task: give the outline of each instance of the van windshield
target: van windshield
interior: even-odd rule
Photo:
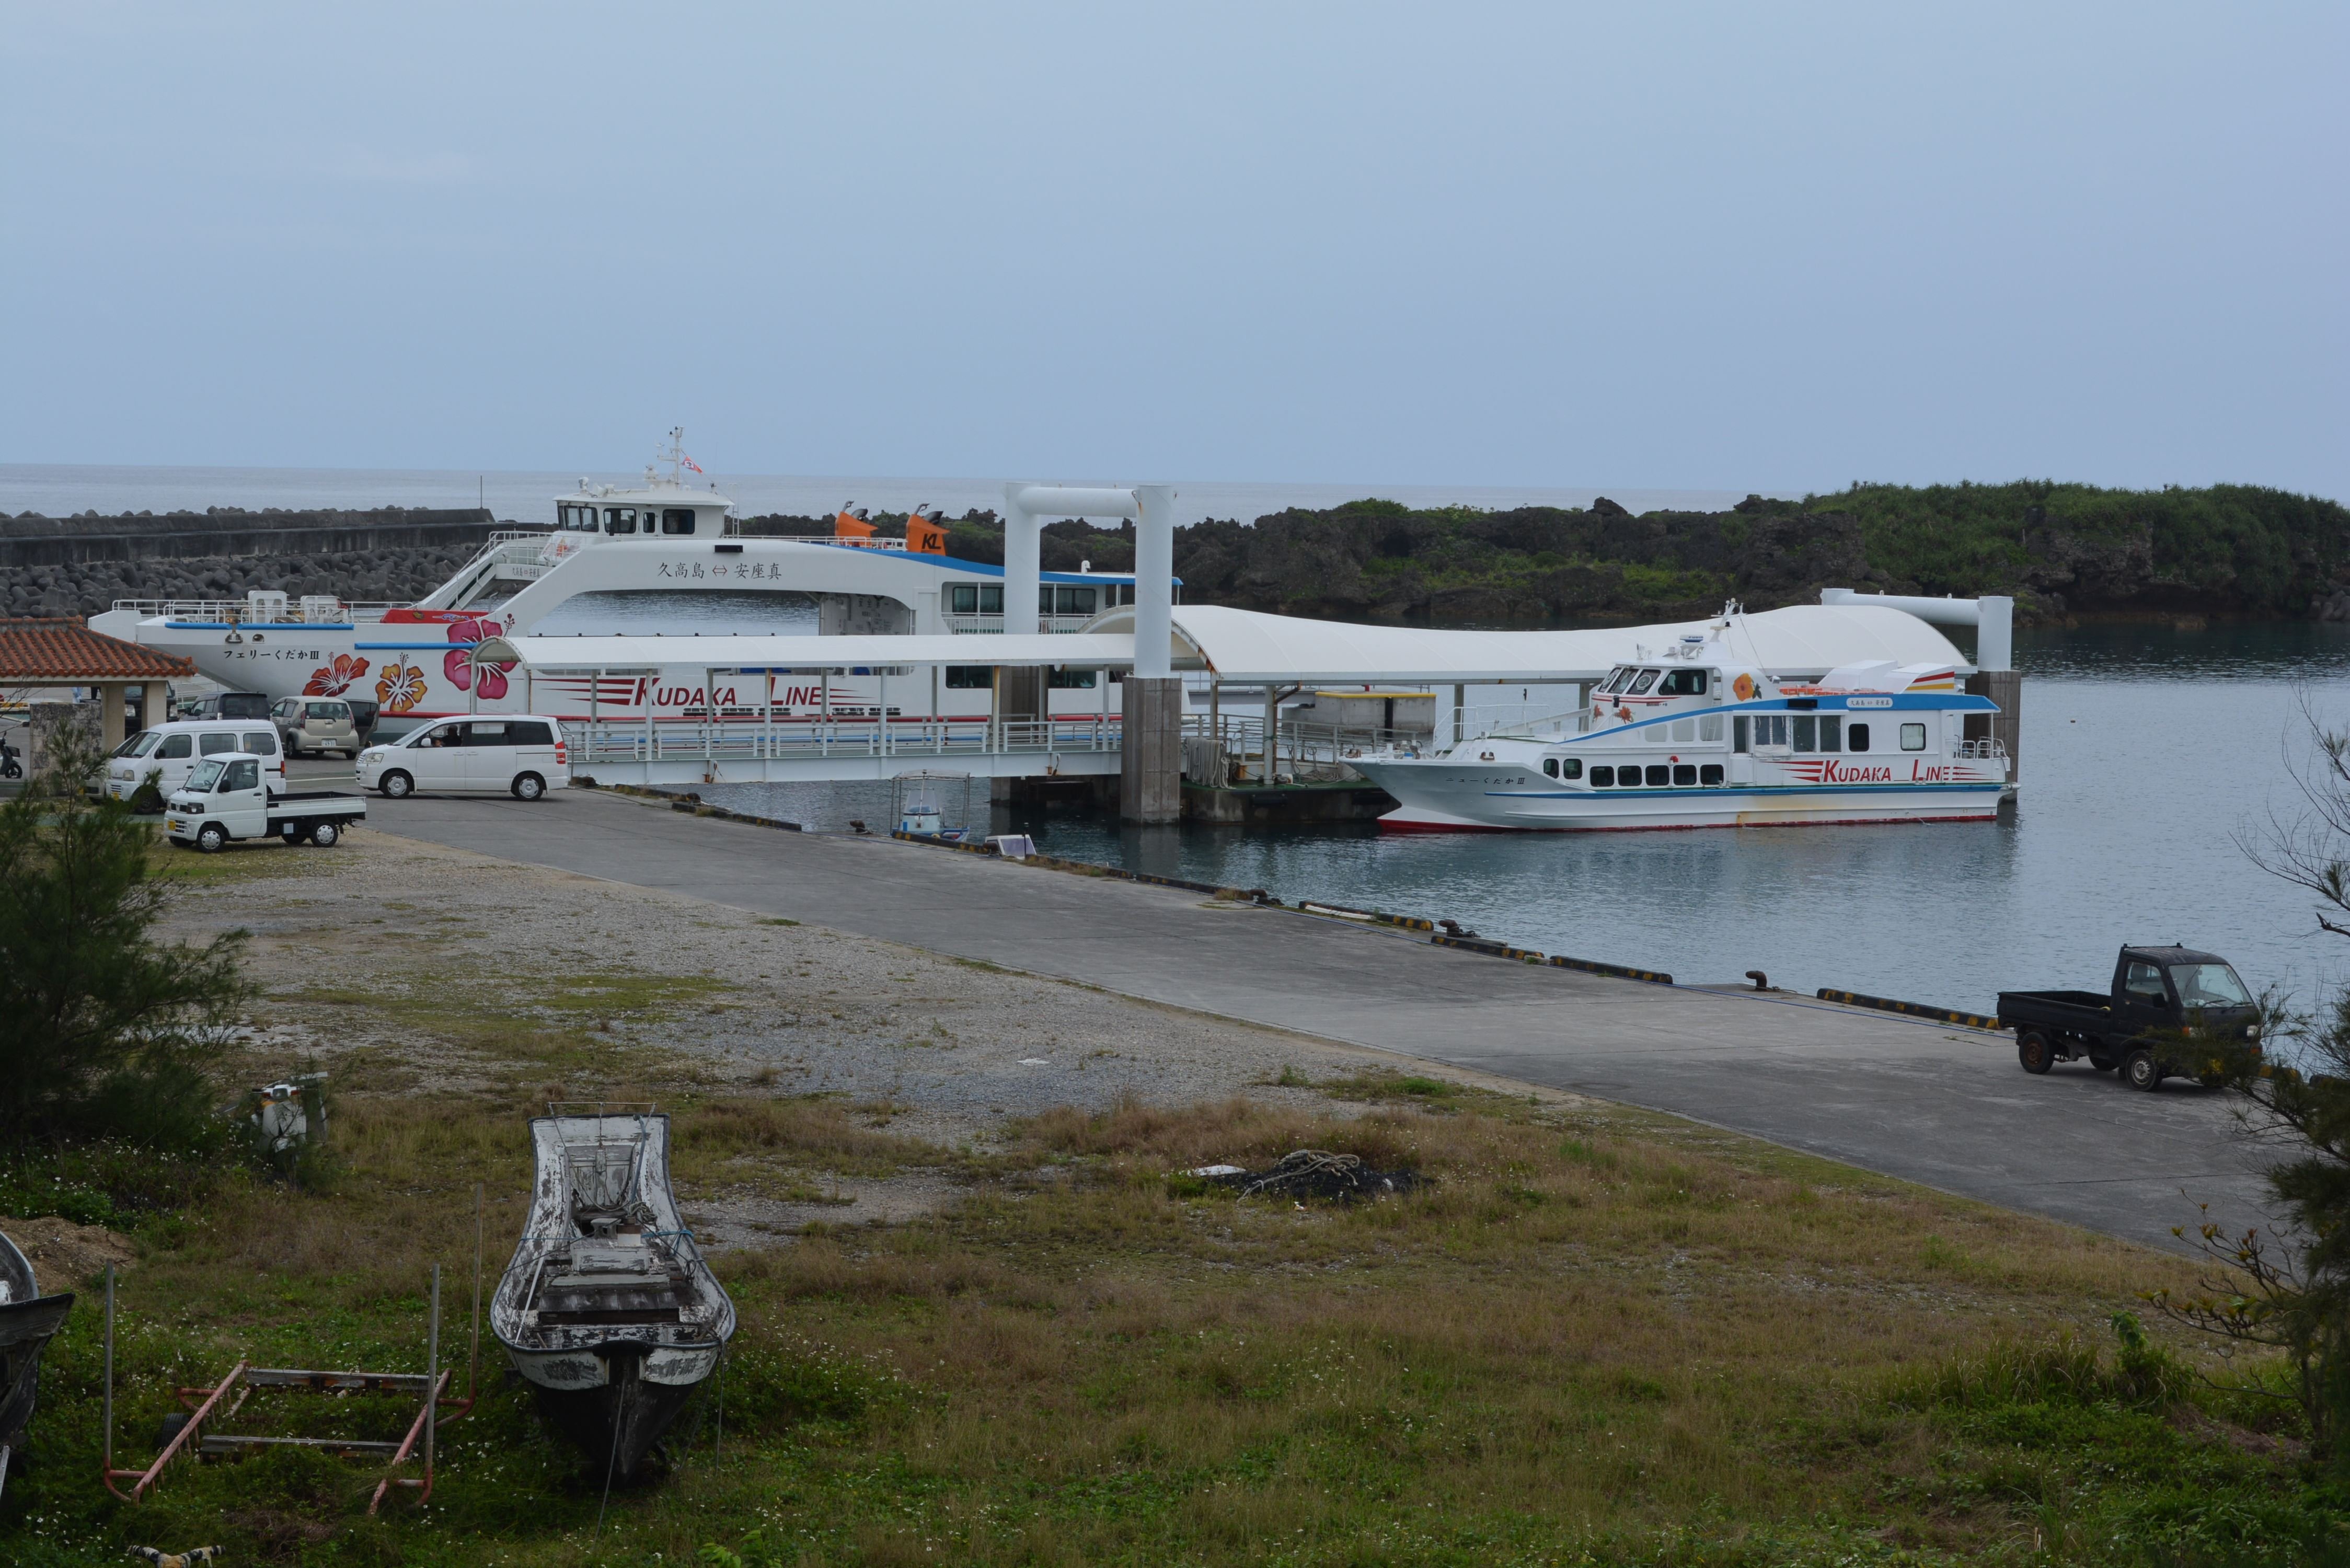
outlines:
[[[2183,1008],[2247,1006],[2251,1002],[2244,986],[2231,967],[2224,963],[2175,964],[2169,971]]]
[[[200,763],[191,774],[184,787],[191,793],[204,793],[209,791],[217,781],[224,766],[224,762],[216,758]]]
[[[155,731],[141,731],[127,740],[112,753],[116,758],[142,756],[156,744],[161,737]]]

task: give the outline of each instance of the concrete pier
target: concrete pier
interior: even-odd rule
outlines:
[[[1184,690],[1179,678],[1130,676],[1122,682],[1122,741],[1120,755],[1120,814],[1122,820],[1139,824],[1161,824],[1178,821],[1183,806],[1180,781]]]
[[[1178,889],[1065,874],[897,842],[780,832],[680,814],[625,798],[578,790],[530,805],[500,798],[370,801],[369,827],[504,857],[680,893],[1314,1035],[1402,1053],[1683,1115],[1818,1155],[2164,1247],[2177,1247],[2169,1228],[2200,1222],[2199,1200],[2222,1225],[2260,1224],[2257,1154],[2236,1135],[2226,1099],[2187,1084],[2136,1094],[2082,1066],[2035,1078],[2021,1072],[2012,1038],[1746,988],[1666,987],[1492,959],[1336,920],[1238,907]],[[1720,975],[1680,978],[1731,981],[1746,961],[1730,952]]]

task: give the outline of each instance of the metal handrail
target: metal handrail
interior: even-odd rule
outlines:
[[[863,756],[934,756],[1115,753],[1120,749],[1121,720],[1116,713],[1035,720],[921,717],[918,718],[790,719],[773,722],[702,718],[656,721],[649,726],[642,718],[567,722],[564,726],[576,767],[598,762],[644,763],[696,758],[714,762],[754,762]]]

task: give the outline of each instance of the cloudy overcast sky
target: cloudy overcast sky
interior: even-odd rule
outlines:
[[[1241,6],[18,5],[0,31],[6,71],[0,461],[567,469],[626,465],[673,422],[728,471],[1825,490],[1850,481],[2054,476],[2126,485],[2241,480],[2350,497],[2345,204],[2350,6],[1263,4]]]

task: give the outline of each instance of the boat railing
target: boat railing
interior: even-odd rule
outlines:
[[[1487,738],[1559,741],[1587,732],[1591,720],[1587,710],[1579,707],[1574,711],[1526,719],[1523,706],[1467,705],[1455,710],[1456,721],[1454,733],[1464,739]]]
[[[1275,726],[1270,757],[1265,745],[1265,724],[1261,717],[1240,714],[1185,714],[1183,731],[1185,775],[1199,781],[1223,784],[1286,778],[1316,782],[1339,782],[1359,776],[1351,765],[1354,761],[1402,749],[1422,748],[1429,742],[1428,732],[1381,727],[1325,724],[1301,720],[1284,720]]]
[[[1004,618],[1002,615],[979,615],[946,614],[941,618],[950,633],[959,635],[985,635],[1001,634],[1005,630]],[[1038,631],[1049,634],[1079,633],[1096,617],[1092,615],[1066,615],[1047,614],[1039,616]]]
[[[403,607],[391,602],[355,602],[337,600],[334,610],[314,616],[298,601],[290,601],[282,608],[258,614],[249,599],[128,599],[112,600],[112,610],[131,612],[141,619],[160,618],[186,621],[247,623],[263,618],[281,624],[346,624],[358,620],[377,620],[392,608]]]
[[[638,763],[699,759],[715,763],[749,763],[863,756],[882,757],[963,756],[1015,753],[1118,753],[1122,722],[1117,714],[1070,715],[1040,720],[970,717],[762,718],[748,712],[681,720],[596,720],[565,724],[576,770],[592,774],[598,762]]]
[[[1954,757],[1964,760],[2006,760],[2008,753],[2002,742],[1994,739],[1960,741],[1952,753]]]

